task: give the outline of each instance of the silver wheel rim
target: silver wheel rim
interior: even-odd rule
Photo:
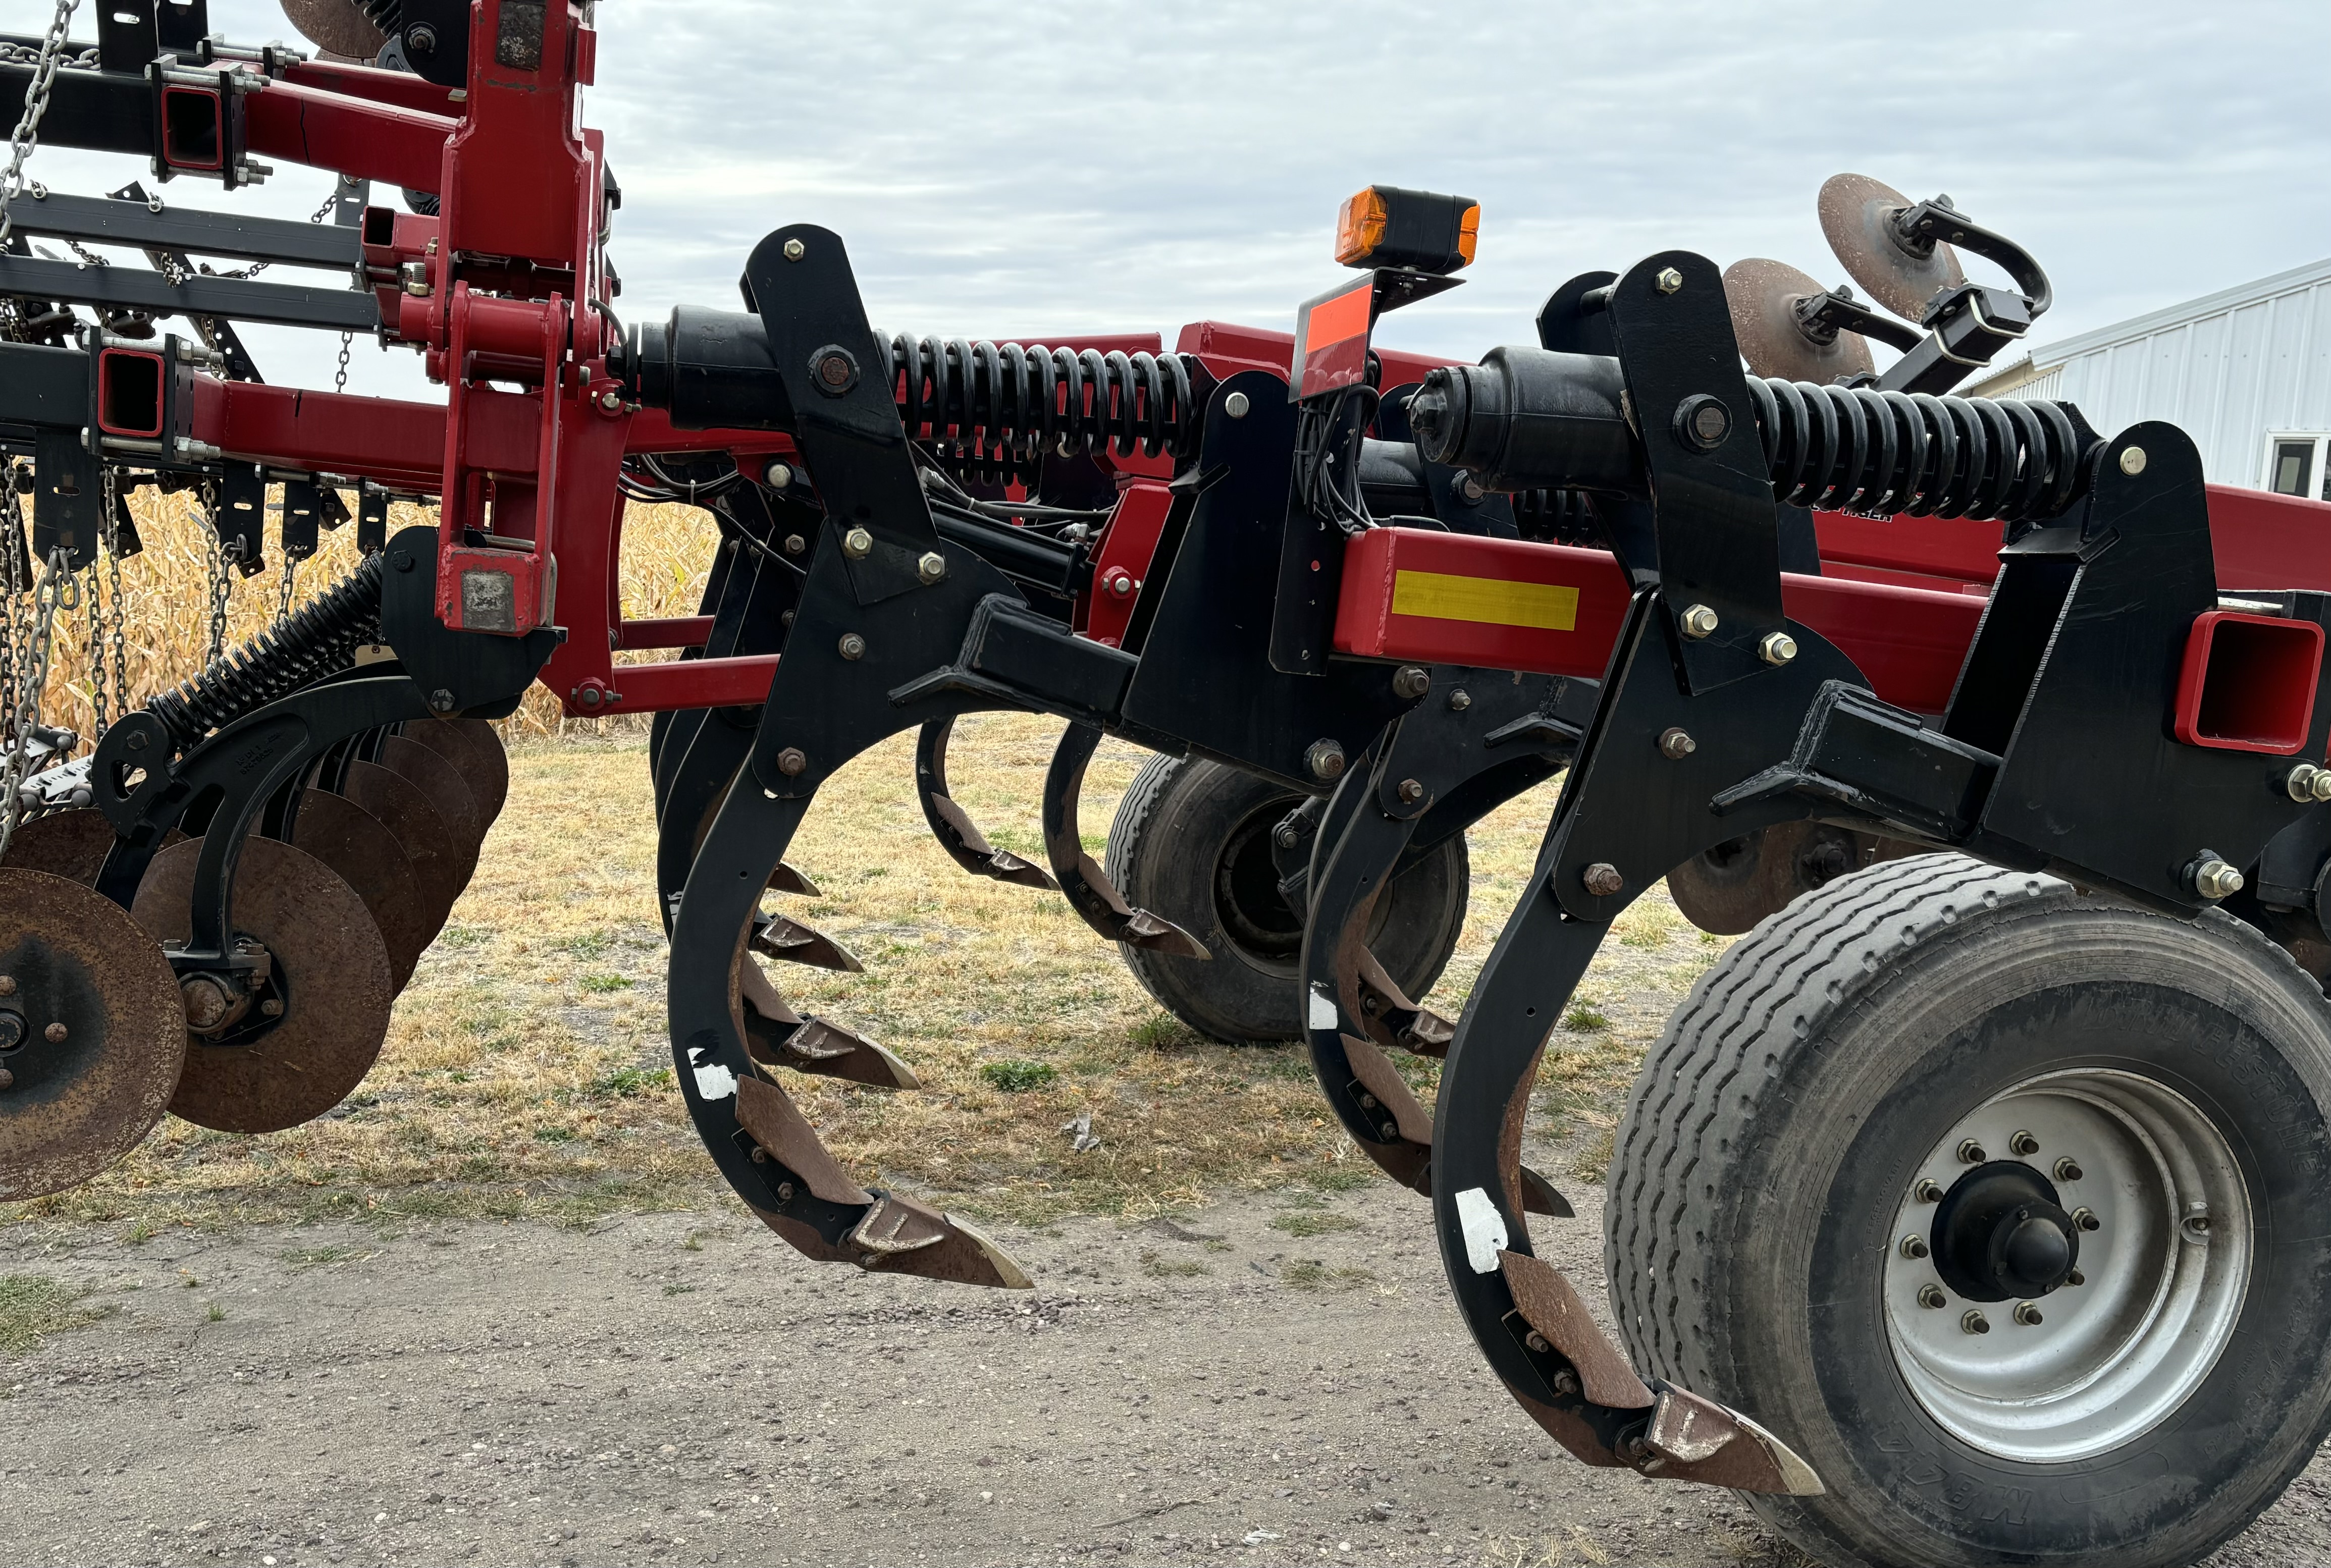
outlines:
[[[1928,1153],[1902,1198],[1882,1267],[1889,1338],[1896,1365],[1921,1405],[1942,1426],[1974,1447],[2007,1459],[2041,1463],[2070,1462],[2121,1446],[2165,1421],[2203,1380],[2229,1341],[2242,1308],[2251,1262],[2251,1208],[2238,1164],[2222,1134],[2193,1104],[2166,1085],[2122,1070],[2087,1069],[2041,1075],[2014,1086],[1963,1117]],[[2068,1283],[2031,1302],[1969,1300],[1950,1292],[1930,1257],[1904,1245],[1909,1236],[1929,1240],[1937,1204],[1919,1193],[1922,1181],[1945,1193],[1971,1168],[1961,1151],[1971,1142],[1993,1161],[2020,1159],[2054,1183],[2065,1211],[2088,1211],[2095,1221],[2079,1234],[2078,1286]],[[2058,1180],[2058,1161],[2071,1158],[2079,1178]],[[2028,1154],[2015,1145],[2020,1134],[2037,1145]]]

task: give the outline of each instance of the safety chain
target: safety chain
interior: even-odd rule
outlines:
[[[30,747],[48,677],[56,615],[61,609],[70,612],[79,606],[79,595],[70,569],[68,554],[62,546],[52,553],[34,588],[26,670],[11,712],[6,764],[0,776],[0,858],[4,856],[23,813],[22,787],[26,778]]]
[[[20,642],[21,599],[28,585],[24,581],[25,524],[17,480],[28,470],[23,463],[11,464],[5,474],[5,494],[0,494],[0,527],[8,536],[0,541],[0,554],[5,554],[5,605],[0,605],[0,712],[13,711],[16,701],[18,677],[17,651]]]
[[[208,648],[204,668],[207,669],[217,663],[224,655],[231,588],[229,565],[224,544],[219,530],[217,516],[217,494],[214,481],[205,480],[200,492],[205,529],[210,546],[210,613]]]
[[[42,52],[37,48],[0,41],[0,64],[38,65]],[[100,62],[100,51],[94,45],[75,54],[60,54],[59,64],[78,69],[97,69]]]
[[[224,279],[245,280],[256,277],[274,263],[268,261],[260,261],[242,269],[214,272],[205,265],[202,270],[206,274]],[[309,219],[309,223],[319,224],[331,213],[338,199],[336,189]]]
[[[335,393],[344,393],[348,375],[353,333],[345,330],[341,336],[335,382]]]
[[[105,519],[101,531],[108,575],[105,614],[101,619],[97,609],[97,565],[93,560],[90,569],[90,644],[94,717],[93,739],[102,739],[109,727],[109,714],[127,717],[131,704],[126,665],[126,615],[120,563],[119,477],[117,470],[108,467],[103,477]],[[109,708],[108,655],[110,659],[110,705]]]
[[[273,624],[280,626],[290,619],[294,594],[295,578],[300,558],[286,553],[281,565],[280,594]]]
[[[24,191],[24,166],[37,145],[40,122],[47,109],[57,71],[63,62],[63,49],[79,0],[57,0],[52,21],[33,62],[33,74],[25,90],[22,116],[11,135],[9,162],[5,174],[0,174],[0,248],[5,248],[13,229],[13,201]]]

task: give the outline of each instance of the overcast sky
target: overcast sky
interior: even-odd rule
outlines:
[[[733,307],[742,259],[760,234],[785,222],[820,222],[844,235],[878,328],[1027,339],[1075,328],[1161,329],[1208,316],[1286,328],[1297,302],[1336,280],[1329,243],[1340,200],[1371,181],[1464,193],[1483,204],[1479,255],[1468,287],[1389,319],[1383,340],[1473,358],[1492,343],[1527,340],[1537,303],[1566,276],[1680,245],[1724,261],[1765,254],[1841,282],[1814,217],[1816,188],[1841,169],[1870,174],[1917,198],[1947,191],[1972,217],[2029,245],[2050,272],[2060,303],[2033,336],[2041,343],[2329,255],[2331,5],[1851,5],[1836,4],[811,4],[785,0],[600,0],[599,85],[586,94],[585,121],[604,128],[624,200],[613,241],[627,319],[661,314],[678,301]],[[234,196],[180,181],[175,198],[306,214],[327,189],[326,176],[286,166],[262,192]],[[294,332],[251,334],[270,378],[328,384],[333,342]],[[46,151],[30,172],[59,187],[90,190],[140,173],[126,161]],[[273,0],[211,0],[214,27],[242,42],[292,37]],[[417,357],[358,343],[352,388],[420,394]],[[47,5],[0,0],[14,30],[33,30]]]

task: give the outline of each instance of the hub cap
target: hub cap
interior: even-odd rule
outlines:
[[[1898,1367],[1919,1402],[1940,1424],[1977,1449],[2029,1462],[2066,1462],[2107,1450],[2148,1430],[2174,1411],[2214,1364],[2238,1321],[2250,1267],[2251,1211],[2239,1168],[2222,1135],[2189,1100],[2164,1085],[2124,1071],[2086,1069],[2033,1078],[1979,1107],[1937,1141],[1904,1192],[1883,1267],[1889,1340]]]

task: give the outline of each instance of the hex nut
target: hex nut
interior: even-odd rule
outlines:
[[[1974,1139],[1969,1138],[1962,1141],[1955,1151],[1957,1158],[1964,1164],[1977,1164],[1987,1163],[1989,1157],[1984,1147]]]
[[[1306,765],[1313,776],[1325,780],[1339,777],[1347,764],[1341,744],[1333,738],[1323,737],[1308,747],[1305,755]]]
[[[871,533],[862,527],[853,527],[844,534],[842,543],[842,553],[851,559],[862,559],[871,552],[873,543]]]
[[[1728,407],[1719,399],[1708,394],[1695,394],[1683,399],[1677,406],[1670,426],[1677,442],[1688,451],[1708,453],[1723,444],[1731,431],[1732,418]]]
[[[866,650],[866,641],[861,634],[852,632],[842,634],[837,643],[837,651],[843,660],[854,661],[862,658]]]
[[[1947,1297],[1940,1287],[1932,1283],[1927,1283],[1920,1288],[1917,1297],[1922,1307],[1931,1309],[1939,1309],[1947,1306]]]
[[[1550,1345],[1540,1333],[1533,1329],[1526,1335],[1525,1342],[1527,1348],[1536,1354],[1546,1354],[1550,1349]]]
[[[925,584],[935,584],[944,579],[947,575],[948,569],[946,558],[938,551],[925,552],[918,560],[918,572],[920,578]]]
[[[1945,1194],[1941,1186],[1931,1179],[1921,1177],[1915,1186],[1912,1193],[1917,1202],[1927,1203],[1938,1202]]]
[[[428,705],[433,711],[441,714],[450,713],[455,708],[457,702],[454,693],[447,689],[436,689],[431,693]]]
[[[1581,874],[1582,885],[1588,893],[1596,897],[1613,897],[1622,891],[1625,886],[1624,876],[1613,865],[1606,862],[1594,862],[1586,867]]]
[[[2053,1170],[2054,1176],[2058,1181],[2069,1183],[2080,1181],[2083,1174],[2082,1169],[2071,1156],[2063,1156],[2056,1162]]]
[[[782,253],[788,261],[800,261],[805,254],[805,246],[799,238],[791,238],[785,242]]]
[[[779,772],[787,777],[797,776],[806,770],[807,759],[804,753],[797,747],[786,747],[780,751],[775,761]]]
[[[1425,793],[1424,787],[1419,780],[1413,778],[1402,780],[1397,789],[1398,797],[1403,803],[1413,804],[1422,799]]]
[[[1394,695],[1403,699],[1413,700],[1422,698],[1429,691],[1431,684],[1431,672],[1422,666],[1411,664],[1399,667],[1392,676],[1392,686]]]
[[[1980,1310],[1971,1308],[1963,1315],[1961,1324],[1963,1332],[1971,1335],[1988,1334],[1990,1327],[1987,1319]]]
[[[1703,639],[1713,634],[1718,629],[1719,620],[1716,612],[1709,606],[1696,603],[1686,608],[1679,617],[1679,628],[1687,638]]]
[[[1661,294],[1671,295],[1680,290],[1683,285],[1682,274],[1677,269],[1670,267],[1661,270],[1654,278],[1655,286]]]
[[[2124,449],[2118,459],[2118,467],[2124,474],[2133,477],[2142,474],[2147,466],[2147,453],[2140,447],[2131,446]]]
[[[1451,711],[1460,712],[1467,710],[1471,706],[1472,700],[1469,692],[1460,688],[1451,691],[1447,700],[1447,706]]]
[[[2246,884],[2242,872],[2222,860],[2211,859],[2202,862],[2195,870],[2193,880],[2196,892],[2204,898],[2221,900],[2241,891]]]
[[[2039,1152],[2040,1145],[2035,1136],[2027,1130],[2018,1130],[2009,1139],[2009,1145],[2012,1153],[2020,1156],[2027,1157]]]
[[[1663,755],[1672,760],[1680,760],[1692,755],[1697,750],[1697,743],[1689,734],[1679,727],[1670,727],[1660,735],[1657,746]]]
[[[2100,1229],[2100,1221],[2091,1209],[2083,1206],[2073,1211],[2071,1218],[2076,1225],[2082,1231],[2094,1231]]]
[[[784,548],[787,554],[797,556],[803,553],[806,548],[806,540],[799,534],[787,535],[784,544]]]
[[[1903,1235],[1898,1243],[1898,1250],[1904,1258],[1914,1260],[1925,1259],[1930,1255],[1929,1245],[1924,1238],[1915,1233]]]
[[[1798,646],[1792,636],[1786,632],[1777,631],[1766,634],[1759,642],[1759,654],[1765,663],[1777,667],[1790,663],[1797,655]]]
[[[2036,1303],[2028,1300],[2018,1302],[2011,1314],[2017,1324],[2029,1326],[2040,1325],[2043,1320],[2041,1313]]]

